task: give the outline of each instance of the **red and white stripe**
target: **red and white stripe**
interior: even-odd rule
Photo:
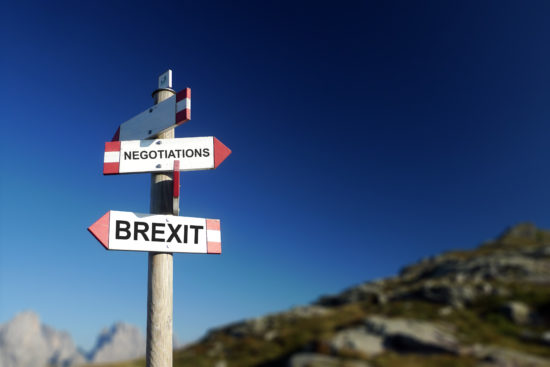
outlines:
[[[103,173],[104,175],[113,174],[118,174],[120,167],[120,159],[121,141],[113,141],[111,142],[106,142],[105,145],[104,162]]]
[[[176,125],[179,125],[190,120],[191,118],[191,88],[185,88],[176,94]]]
[[[220,224],[220,220],[214,219],[206,219],[206,223],[207,235],[206,233],[207,241],[207,254],[221,254],[221,237]]]

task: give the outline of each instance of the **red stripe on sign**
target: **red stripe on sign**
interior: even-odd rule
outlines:
[[[176,94],[176,102],[178,102],[186,98],[191,98],[191,89],[189,88],[185,88]]]
[[[207,230],[220,230],[220,220],[214,219],[206,219],[206,224]]]
[[[190,120],[191,118],[191,113],[190,109],[185,109],[177,113],[176,114],[176,125],[180,125]]]
[[[112,141],[110,142],[106,142],[105,145],[105,152],[109,152],[120,151],[121,149],[121,142],[119,141]]]
[[[221,254],[221,243],[217,242],[208,242],[207,245],[207,253],[210,254]]]
[[[104,163],[104,167],[103,172],[104,175],[117,174],[119,173],[119,167],[120,163],[118,162],[112,162],[108,163]]]
[[[112,141],[117,141],[121,139],[119,139],[120,135],[120,126],[119,126],[112,139]]]
[[[173,197],[175,198],[179,198],[180,190],[180,161],[175,159],[174,163],[173,182]]]

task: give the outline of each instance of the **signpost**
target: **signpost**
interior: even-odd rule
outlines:
[[[88,228],[92,235],[108,250],[142,251],[155,252],[221,254],[221,244],[220,221],[216,219],[210,219],[174,216],[175,215],[156,215],[117,211],[111,210]]]
[[[104,175],[151,172],[150,214],[143,214],[110,210],[87,229],[107,250],[148,251],[147,343],[146,348],[146,367],[172,367],[173,274],[173,252],[192,253],[221,254],[220,220],[179,216],[180,171],[216,169],[232,151],[214,137],[204,137],[175,139],[174,128],[190,119],[190,104],[191,90],[187,88],[177,93],[172,88],[172,71],[168,70],[159,77],[158,88],[153,94],[155,105],[120,125],[111,142],[105,144]]]
[[[216,169],[231,152],[224,144],[214,137],[196,137],[190,138],[143,140],[118,141],[105,143],[104,166],[103,175],[131,173],[156,172],[169,172],[173,171],[175,161],[180,161],[179,170],[184,171]]]

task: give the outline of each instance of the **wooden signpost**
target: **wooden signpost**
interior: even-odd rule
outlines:
[[[110,210],[87,229],[107,250],[148,251],[148,283],[146,367],[172,367],[173,269],[173,252],[189,253],[221,254],[220,220],[179,216],[180,171],[215,169],[232,152],[215,137],[204,137],[175,139],[174,128],[190,119],[190,102],[191,90],[187,88],[177,93],[172,88],[172,71],[168,70],[159,77],[158,89],[153,93],[155,105],[120,125],[111,142],[105,143],[104,166],[103,174],[107,175],[151,172],[150,215]]]
[[[224,144],[214,137],[197,137],[193,138],[165,139],[118,141],[105,143],[104,166],[104,175],[131,173],[154,172],[169,172],[173,171],[175,161],[180,161],[179,170],[184,171],[216,169],[231,152]]]

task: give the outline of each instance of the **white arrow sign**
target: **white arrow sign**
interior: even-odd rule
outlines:
[[[105,143],[104,164],[104,175],[128,173],[157,172],[165,172],[174,170],[174,161],[179,161],[179,171],[216,169],[232,151],[214,137],[196,137],[194,138],[118,141]]]
[[[221,254],[221,242],[220,221],[216,219],[210,219],[174,216],[170,215],[143,214],[128,212],[114,211],[111,210],[88,228],[92,235],[108,250],[119,250],[176,253],[192,253]]]
[[[129,120],[120,125],[112,140],[114,141],[123,140],[138,140],[147,139],[190,120],[191,116],[191,91],[189,87],[179,92],[175,95],[153,106]]]

